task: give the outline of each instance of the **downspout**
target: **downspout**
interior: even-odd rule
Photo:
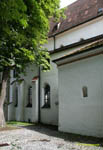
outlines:
[[[41,89],[40,85],[41,81],[41,69],[39,65],[38,72],[39,77],[38,84],[38,123],[40,123],[41,119],[40,106],[41,94]]]
[[[54,42],[54,51],[56,48],[56,40],[55,36],[53,36]]]

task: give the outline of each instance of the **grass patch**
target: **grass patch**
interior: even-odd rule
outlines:
[[[5,131],[19,129],[17,127],[9,125],[4,126],[6,127],[0,127],[0,131]]]
[[[10,122],[6,122],[6,126],[4,127],[0,127],[0,131],[4,131],[11,130],[20,129],[21,125],[22,127],[25,126],[30,126],[35,124],[31,123],[23,122],[12,121],[8,121]]]
[[[83,146],[94,146],[99,147],[101,145],[99,144],[89,144],[81,143],[77,143],[78,145]]]
[[[8,124],[6,125],[13,126],[26,126],[35,125],[32,123],[22,122],[14,121],[10,121],[6,123]]]

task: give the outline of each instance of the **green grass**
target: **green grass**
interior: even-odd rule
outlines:
[[[6,126],[4,127],[0,127],[0,131],[12,130],[19,129],[20,129],[21,126],[30,126],[35,124],[31,123],[23,122],[12,121],[8,121],[10,122],[6,122]]]
[[[89,144],[81,143],[77,143],[78,145],[85,146],[94,146],[99,147],[101,145],[99,144]]]
[[[18,127],[11,125],[6,124],[6,126],[5,127],[1,127],[0,125],[0,131],[13,130],[18,129]]]
[[[7,122],[7,125],[13,126],[11,125],[18,126],[24,126],[35,125],[32,123],[22,122],[14,121],[11,121]]]

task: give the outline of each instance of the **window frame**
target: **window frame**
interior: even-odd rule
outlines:
[[[82,88],[82,92],[83,98],[87,98],[88,96],[88,87],[87,86],[83,86]]]
[[[46,83],[43,89],[44,89],[43,96],[44,106],[43,104],[42,108],[50,108],[51,106],[50,102],[51,100],[51,89],[49,84],[47,83]]]

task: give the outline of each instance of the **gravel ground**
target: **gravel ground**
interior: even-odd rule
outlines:
[[[22,127],[18,129],[5,131],[0,131],[0,144],[8,143],[9,145],[10,146],[6,146],[0,147],[0,150],[38,150],[103,150],[102,144],[103,140],[101,138],[101,140],[97,138],[88,137],[77,135],[62,133],[59,132],[55,129],[50,127],[44,126],[38,125],[40,126],[36,126]]]

